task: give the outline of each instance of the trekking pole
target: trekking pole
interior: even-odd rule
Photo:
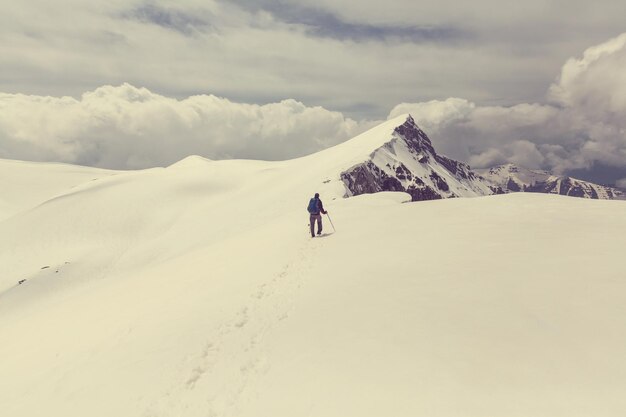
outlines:
[[[336,230],[332,221],[328,213],[326,213],[327,216],[330,222],[332,227],[333,227],[333,231],[336,232]]]

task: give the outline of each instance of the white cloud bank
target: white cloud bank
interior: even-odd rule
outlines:
[[[626,168],[626,70],[626,33],[600,45],[587,49],[581,58],[572,58],[566,62],[557,80],[550,88],[546,97],[547,104],[520,104],[512,107],[480,106],[466,100],[455,98],[439,101],[400,104],[391,111],[390,118],[402,113],[411,112],[437,142],[441,150],[451,156],[464,160],[477,167],[485,167],[500,163],[511,162],[534,168],[546,168],[559,172],[588,168],[597,163]]]
[[[213,159],[240,158],[277,160],[286,159],[314,152],[341,142],[359,133],[367,127],[367,123],[360,124],[339,114],[320,107],[308,107],[292,99],[264,105],[243,104],[210,95],[193,96],[183,100],[177,100],[153,93],[146,89],[125,84],[117,87],[105,86],[84,94],[80,99],[31,96],[15,94],[0,94],[0,157],[44,161],[59,161],[111,168],[139,168],[168,165],[194,153]]]
[[[0,157],[44,161],[59,161],[111,168],[138,168],[167,165],[194,153],[213,159],[238,158],[279,160],[305,155],[339,143],[356,135],[376,122],[351,120],[342,114],[319,107],[309,107],[293,99],[264,105],[237,103],[211,95],[194,96],[181,100],[165,97],[145,89],[125,84],[117,87],[105,86],[84,94],[78,99],[0,93]],[[581,58],[567,60],[560,75],[548,91],[545,104],[519,104],[511,107],[481,106],[465,99],[451,98],[447,100],[399,104],[391,112],[389,117],[410,112],[433,139],[438,150],[454,158],[465,161],[478,168],[511,161],[532,168],[544,168],[559,172],[590,167],[597,163],[626,168],[626,65],[626,33],[600,45],[588,49]]]

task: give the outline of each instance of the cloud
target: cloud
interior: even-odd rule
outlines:
[[[310,105],[340,111],[355,119],[382,119],[396,103],[426,101],[448,97],[461,97],[477,104],[511,105],[522,102],[543,101],[545,91],[566,58],[622,29],[626,2],[599,0],[593,4],[573,0],[566,9],[555,3],[533,0],[511,4],[489,0],[461,3],[450,0],[429,3],[401,0],[378,2],[315,0],[248,1],[204,0],[106,0],[80,1],[74,0],[27,0],[7,3],[0,17],[0,92],[79,97],[85,91],[126,82],[177,98],[209,93],[236,101],[262,104],[292,98]]]
[[[269,13],[278,20],[286,23],[303,26],[308,35],[317,37],[360,42],[369,40],[384,41],[390,39],[397,39],[409,42],[435,42],[467,39],[469,34],[457,28],[443,26],[425,25],[405,25],[401,24],[385,25],[360,22],[351,22],[326,9],[319,8],[319,5],[310,5],[281,1],[256,0],[258,1],[232,0],[230,2],[238,5],[245,10],[256,12],[263,11]]]
[[[545,158],[538,148],[536,144],[525,140],[519,140],[508,146],[511,150],[511,156],[507,158],[515,164],[531,168],[537,168],[542,166]]]
[[[624,166],[625,63],[625,34],[600,43],[622,30],[626,3],[604,0],[594,3],[575,0],[567,7],[539,0],[507,4],[490,0],[461,3],[444,0],[427,4],[406,0],[379,2],[316,0],[249,1],[183,0],[174,3],[157,0],[60,1],[29,0],[11,3],[0,16],[0,86],[3,108],[0,117],[0,153],[6,157],[55,160],[119,167],[163,165],[187,152],[210,156],[279,159],[311,152],[345,139],[387,113],[410,112],[434,139],[438,150],[454,158],[479,164],[517,160],[523,153],[525,162],[561,172],[603,165]],[[126,84],[148,87],[151,99],[141,103],[105,86]],[[268,111],[298,121],[291,129],[285,120],[275,136],[266,138]],[[228,117],[215,117],[209,127],[204,117],[235,113],[242,132],[227,124]],[[598,45],[569,60],[594,42]],[[90,95],[104,91],[108,94],[93,99]]]
[[[116,87],[100,87],[77,98],[16,94],[0,94],[0,156],[6,158],[59,161],[114,168],[137,168],[170,164],[190,154],[197,154],[214,159],[241,158],[277,160],[291,158],[314,152],[351,138],[375,123],[366,120],[356,121],[339,112],[305,104],[292,98],[261,105],[237,102],[213,95],[193,95],[179,100],[126,84]],[[567,60],[560,75],[546,94],[547,103],[523,103],[511,106],[487,106],[462,98],[398,104],[389,113],[389,118],[409,112],[429,134],[440,152],[479,168],[507,162],[564,173],[580,170],[601,169],[612,177],[602,182],[612,182],[623,177],[620,170],[606,170],[606,166],[626,168],[626,105],[626,87],[622,69],[626,64],[626,34],[586,50],[581,58]]]
[[[140,22],[152,24],[187,35],[192,35],[197,32],[206,30],[207,28],[211,27],[211,23],[195,14],[181,10],[157,5],[157,4],[146,3],[138,6],[128,12],[120,14],[125,18],[138,20]]]
[[[602,166],[626,167],[626,71],[626,33],[586,50],[581,58],[571,58],[563,65],[560,76],[547,92],[547,104],[532,104],[524,103],[512,106],[481,106],[467,100],[455,98],[419,103],[402,103],[390,111],[390,118],[402,112],[410,112],[428,131],[436,142],[437,147],[449,156],[470,162],[473,166],[481,168],[504,162],[510,162],[534,168],[545,168],[559,173]]]
[[[566,107],[582,107],[594,114],[598,104],[602,112],[623,112],[626,108],[626,97],[620,87],[625,85],[626,73],[619,70],[619,66],[626,64],[626,33],[619,36],[599,45],[587,49],[584,53],[582,58],[570,58],[562,68],[558,81],[550,87],[550,96],[554,102]],[[619,91],[614,91],[617,86]]]
[[[456,98],[449,98],[442,101],[436,100],[420,103],[403,103],[394,107],[387,118],[393,118],[408,113],[412,114],[415,120],[422,128],[432,132],[439,129],[445,125],[463,120],[476,109],[476,105],[464,99]]]
[[[469,161],[471,165],[480,168],[487,167],[506,162],[518,163],[536,169],[545,163],[545,159],[540,154],[539,145],[561,140],[559,134],[564,123],[556,107],[537,104],[521,104],[509,107],[493,106],[479,106],[465,99],[451,98],[442,101],[432,101],[421,103],[404,103],[394,107],[390,113],[389,118],[407,112],[412,114],[418,123],[432,137],[438,150],[452,157],[465,161]]]
[[[0,157],[16,159],[60,161],[109,168],[140,168],[168,165],[194,153],[213,159],[242,158],[275,160],[297,157],[326,148],[356,135],[369,126],[344,117],[341,113],[329,111],[320,107],[308,107],[294,99],[263,105],[237,103],[211,95],[194,96],[178,100],[156,94],[146,89],[125,84],[117,87],[106,86],[84,94],[80,99],[4,94],[0,94]]]
[[[488,149],[483,151],[479,154],[475,154],[470,156],[469,163],[471,166],[478,167],[490,167],[507,163],[507,156],[501,150],[493,148]]]
[[[616,186],[621,188],[625,188],[626,190],[626,178],[622,178],[616,182]]]
[[[541,168],[546,158],[537,147],[537,145],[529,141],[519,140],[498,148],[490,148],[476,155],[471,155],[469,160],[470,166],[481,167],[491,167],[502,164],[509,163],[513,163],[519,166],[525,167],[533,169]]]

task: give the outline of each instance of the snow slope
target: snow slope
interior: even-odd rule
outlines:
[[[103,177],[116,174],[118,172],[92,168],[61,164],[28,162],[0,159],[0,217],[0,221],[45,201],[59,194],[65,193],[73,187],[91,180],[96,180]]]
[[[170,167],[102,176],[93,182],[82,171],[54,180],[52,165],[28,165],[33,187],[1,189],[7,201],[45,201],[0,220],[0,403],[6,416],[325,416],[621,416],[626,406],[626,283],[620,259],[626,240],[626,203],[527,193],[403,204],[412,198],[406,193],[380,193],[343,199],[346,190],[340,174],[369,156],[397,125],[398,119],[338,147],[290,162],[212,161],[192,156]],[[319,191],[338,231],[334,233],[325,217],[325,236],[310,239],[305,208],[312,193]],[[23,174],[0,164],[7,185]],[[35,187],[41,177],[51,183],[46,187]]]

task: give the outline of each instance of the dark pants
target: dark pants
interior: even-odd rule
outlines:
[[[315,222],[317,221],[318,230],[317,235],[321,234],[322,230],[322,218],[321,214],[311,214],[310,217],[310,229],[312,237],[316,236],[314,231],[315,229]]]

